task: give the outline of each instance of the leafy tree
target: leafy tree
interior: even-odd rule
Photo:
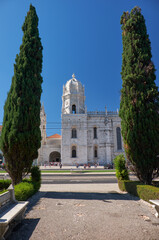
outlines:
[[[159,158],[156,157],[159,155],[159,94],[158,89],[155,83],[156,76],[155,75],[155,69],[152,59],[150,41],[147,32],[144,18],[139,7],[135,7],[131,12],[124,12],[121,18],[123,47],[122,62],[122,72],[121,72],[123,83],[121,93],[121,99],[119,116],[121,117],[122,134],[125,146],[125,149],[127,157],[134,166],[136,170],[136,173],[139,179],[146,184],[151,184],[153,177],[154,170],[159,169]]]
[[[19,55],[16,56],[14,67],[14,74],[11,86],[4,108],[4,115],[2,132],[1,139],[1,146],[6,162],[6,169],[12,179],[13,185],[21,182],[23,175],[30,170],[33,160],[37,158],[38,154],[38,150],[40,147],[41,135],[39,125],[40,127],[40,100],[42,89],[41,90],[42,79],[41,75],[42,69],[42,47],[38,29],[38,19],[35,8],[30,4],[30,8],[25,19],[22,29],[24,33]]]

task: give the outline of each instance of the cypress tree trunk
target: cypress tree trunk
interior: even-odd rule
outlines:
[[[38,23],[38,19],[35,8],[30,4],[30,9],[26,16],[25,21],[22,27],[23,32],[24,32],[22,44],[20,47],[20,53],[16,57],[14,67],[14,74],[11,86],[4,108],[4,115],[2,132],[1,139],[1,146],[6,162],[6,168],[14,184],[21,182],[24,174],[30,170],[33,160],[38,157],[38,150],[40,147],[41,136],[40,129],[40,101],[42,89],[41,90],[42,79],[41,75],[42,67],[42,50],[41,39],[39,38]]]
[[[144,183],[151,184],[153,176],[153,171],[159,167],[159,158],[156,157],[159,155],[159,96],[158,89],[155,83],[156,78],[154,65],[151,59],[151,49],[149,37],[146,29],[144,17],[142,16],[140,7],[135,7],[130,13],[124,12],[121,18],[123,47],[122,62],[122,72],[121,72],[123,84],[122,84],[120,108],[119,115],[121,119],[122,134],[125,146],[125,151],[128,159],[135,167],[138,178]]]

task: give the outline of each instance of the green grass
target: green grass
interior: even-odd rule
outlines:
[[[0,170],[0,173],[6,173],[6,171],[4,170]]]
[[[72,172],[76,173],[80,172],[85,173],[96,172],[100,172],[98,173],[103,172],[114,172],[116,171],[112,169],[104,170],[105,169],[101,170],[83,170],[79,169],[78,171],[77,169],[72,171],[70,170],[42,170],[41,173],[68,173]]]

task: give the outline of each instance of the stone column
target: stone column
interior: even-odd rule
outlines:
[[[107,164],[111,164],[111,159],[112,161],[111,156],[111,143],[107,143],[106,146],[106,158]]]

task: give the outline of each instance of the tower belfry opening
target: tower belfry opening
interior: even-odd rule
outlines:
[[[75,114],[76,114],[76,105],[72,105],[72,113]]]

